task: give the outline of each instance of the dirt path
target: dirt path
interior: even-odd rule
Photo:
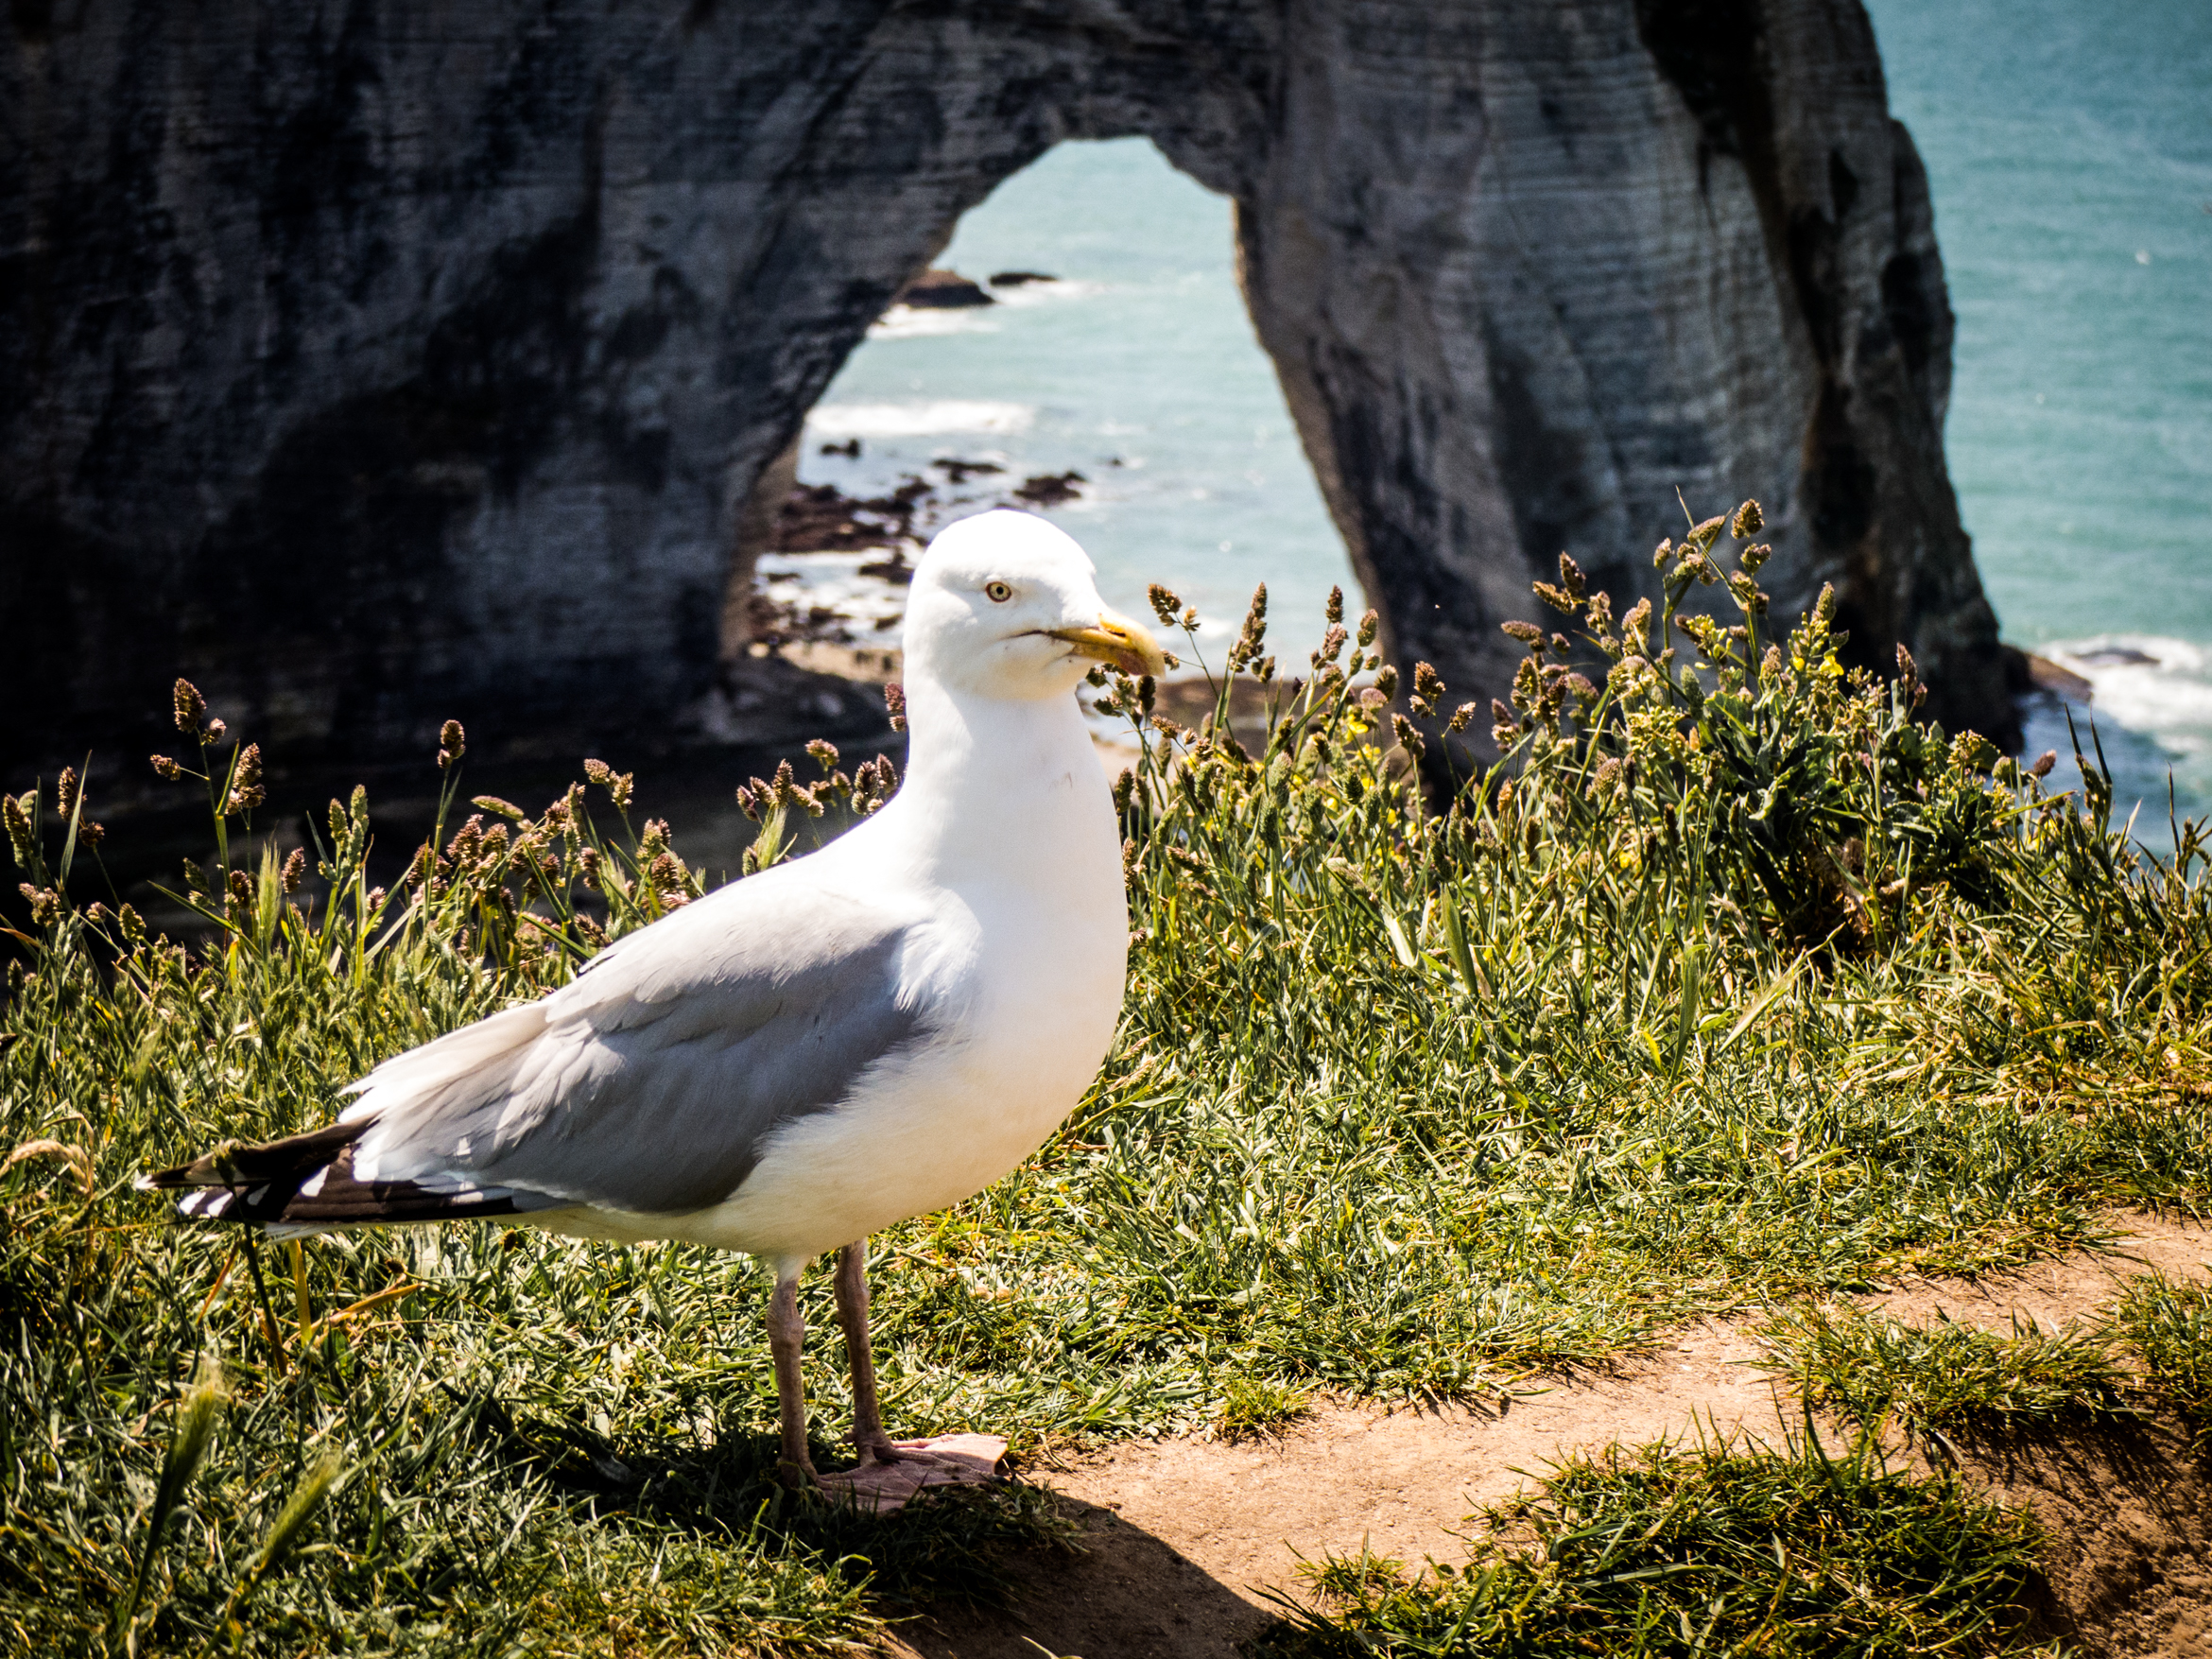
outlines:
[[[1325,1406],[1277,1441],[1238,1444],[1197,1439],[1129,1443],[1062,1468],[1030,1470],[1080,1529],[1084,1554],[1024,1564],[1022,1600],[1011,1615],[948,1616],[907,1627],[889,1651],[907,1659],[1036,1659],[1041,1650],[1056,1656],[1232,1659],[1237,1643],[1268,1621],[1265,1588],[1292,1585],[1299,1561],[1361,1547],[1407,1560],[1460,1558],[1462,1518],[1478,1505],[1510,1495],[1525,1476],[1566,1451],[1703,1433],[1779,1439],[1798,1409],[1771,1385],[1742,1322],[1706,1322],[1681,1331],[1670,1344],[1603,1374],[1579,1375],[1492,1409],[1382,1410],[1367,1406]],[[2176,1491],[2171,1446],[2153,1437],[2135,1448],[2136,1468],[2113,1468],[2106,1451],[2053,1454],[2048,1446],[1994,1450],[1984,1476],[2002,1496],[2035,1503],[2054,1530],[2095,1529],[2108,1559],[2079,1551],[2053,1577],[2060,1599],[2100,1614],[2117,1637],[2107,1651],[2212,1655],[2202,1610],[2212,1609],[2212,1564],[2203,1559],[2203,1514],[2175,1512]],[[1917,1323],[1941,1309],[1953,1320],[2003,1328],[2016,1313],[2050,1326],[2097,1318],[2109,1306],[2118,1279],[2154,1266],[2177,1277],[2212,1278],[2212,1228],[2133,1214],[2115,1218],[2123,1236],[2108,1253],[2082,1253],[1995,1279],[1909,1282],[1868,1301]],[[2100,1583],[2115,1574],[2154,1581],[2106,1594]]]

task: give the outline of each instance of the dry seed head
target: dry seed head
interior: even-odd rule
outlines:
[[[1183,607],[1181,598],[1161,583],[1151,582],[1148,588],[1148,598],[1160,623],[1165,627],[1174,627],[1177,612]]]
[[[1451,717],[1446,726],[1447,732],[1456,734],[1465,730],[1479,714],[1478,705],[1473,701],[1461,703]]]
[[[51,926],[59,918],[60,909],[59,895],[51,889],[38,889],[28,882],[19,884],[19,890],[29,903],[33,924],[42,927]]]
[[[2028,769],[2031,776],[2040,779],[2048,775],[2055,767],[2058,758],[2055,751],[2047,751],[2039,756]]]
[[[207,707],[204,698],[190,682],[179,677],[173,687],[173,717],[178,730],[188,736],[199,736],[205,726]]]
[[[1586,613],[1590,628],[1595,631],[1601,634],[1608,632],[1612,625],[1613,617],[1612,599],[1610,594],[1600,591],[1589,596]]]
[[[903,684],[897,682],[886,683],[884,691],[890,724],[894,733],[904,733],[907,729],[907,703]]]
[[[590,782],[602,787],[610,786],[613,775],[611,769],[602,760],[587,757],[583,762],[583,768],[586,777]]]
[[[1762,680],[1773,680],[1778,678],[1783,671],[1784,660],[1779,645],[1770,645],[1762,658],[1760,669]]]
[[[1771,554],[1771,544],[1758,544],[1742,548],[1737,555],[1739,564],[1744,571],[1754,573],[1760,569]]]
[[[1764,526],[1763,510],[1755,499],[1747,499],[1737,509],[1730,524],[1730,534],[1737,540],[1743,540],[1755,533]]]
[[[1702,551],[1711,545],[1726,524],[1726,517],[1718,515],[1700,523],[1694,527],[1687,540]]]
[[[1899,676],[1909,687],[1916,685],[1919,680],[1915,662],[1910,652],[1902,642],[1895,647],[1895,658]]]
[[[1623,632],[1641,643],[1653,609],[1650,598],[1639,598],[1622,619]]]
[[[1544,637],[1544,631],[1535,625],[1525,621],[1509,621],[1501,625],[1501,631],[1519,642],[1531,648],[1539,647]]]
[[[1664,569],[1674,550],[1673,544],[1670,539],[1663,539],[1655,547],[1652,559],[1654,568]]]
[[[36,850],[28,815],[22,802],[14,796],[0,796],[0,818],[4,818],[7,834],[16,864],[26,872],[35,868]]]
[[[825,775],[833,772],[838,764],[839,753],[834,745],[823,739],[818,738],[807,742],[806,751]]]
[[[57,786],[57,815],[65,822],[71,815],[78,780],[75,769],[65,767],[60,773]]]
[[[261,754],[257,744],[249,744],[240,752],[236,762],[233,787],[226,804],[226,811],[233,813],[245,813],[263,804],[266,799],[266,790],[262,782],[263,774]]]
[[[227,734],[227,727],[224,721],[211,718],[201,737],[203,745],[211,746],[217,745],[222,741]]]
[[[1400,714],[1392,714],[1391,718],[1392,732],[1399,745],[1418,762],[1423,756],[1425,752],[1425,743],[1419,733],[1408,717]]]
[[[184,774],[181,767],[176,760],[156,752],[149,757],[157,775],[165,781],[181,781]]]
[[[1550,607],[1563,613],[1571,614],[1580,609],[1580,600],[1576,596],[1561,588],[1543,581],[1537,581],[1532,584],[1532,591]]]
[[[466,749],[464,729],[458,720],[447,719],[441,726],[440,733],[440,744],[438,763],[441,770],[448,769],[461,758]]]
[[[1125,768],[1118,775],[1113,787],[1113,797],[1116,814],[1126,813],[1133,797],[1136,781],[1133,770]]]
[[[1373,644],[1379,628],[1379,611],[1370,608],[1362,615],[1357,626],[1355,642],[1357,647],[1363,649]]]
[[[305,872],[306,858],[304,848],[295,848],[286,857],[280,872],[280,882],[283,891],[288,895],[299,891]]]
[[[1560,584],[1579,601],[1585,597],[1587,592],[1585,576],[1579,564],[1563,549],[1559,557]]]
[[[1578,698],[1587,701],[1594,701],[1599,695],[1597,686],[1585,676],[1579,672],[1569,672],[1563,683],[1566,690]]]
[[[1371,711],[1378,710],[1387,706],[1390,699],[1376,687],[1369,686],[1360,691],[1357,700],[1360,708]]]
[[[1398,672],[1393,665],[1384,665],[1377,670],[1375,678],[1375,688],[1380,691],[1386,700],[1395,697],[1399,680]]]

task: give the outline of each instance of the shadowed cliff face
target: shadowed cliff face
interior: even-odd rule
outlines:
[[[1565,0],[1565,4],[1099,0],[1095,5],[683,4],[606,10],[564,4],[124,7],[15,7],[0,62],[0,611],[14,626],[0,681],[6,769],[144,745],[174,674],[194,676],[233,725],[298,752],[347,759],[421,744],[451,714],[490,743],[679,721],[716,683],[719,614],[746,501],[869,323],[994,184],[1064,138],[1149,135],[1177,165],[1236,199],[1245,290],[1336,516],[1402,658],[1433,660],[1461,695],[1502,688],[1515,653],[1495,624],[1530,612],[1528,582],[1565,548],[1624,602],[1640,591],[1678,489],[1702,511],[1755,493],[1768,507],[1778,607],[1802,607],[1829,579],[1868,662],[1910,643],[1945,720],[2012,736],[1996,638],[1941,460],[1951,324],[1919,161],[1887,110],[1872,35],[1856,0]]]

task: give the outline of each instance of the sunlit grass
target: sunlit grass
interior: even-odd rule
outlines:
[[[1756,1328],[1775,1368],[1808,1403],[1874,1431],[1893,1423],[1904,1430],[1948,1444],[1947,1436],[1979,1431],[2010,1431],[2118,1419],[2134,1413],[2125,1397],[2126,1377],[2099,1332],[2049,1331],[2016,1319],[2009,1334],[1942,1319],[1919,1327],[1843,1305],[1814,1305],[1783,1310]]]
[[[2106,822],[2109,798],[2058,799],[1983,744],[1915,723],[1911,685],[1846,673],[1823,616],[1770,647],[1746,576],[1739,632],[1677,610],[1719,558],[1718,520],[1666,556],[1667,604],[1619,619],[1562,572],[1577,644],[1538,630],[1512,702],[1492,716],[1511,764],[1447,785],[1440,686],[1380,665],[1370,624],[1337,625],[1294,688],[1273,671],[1257,611],[1227,667],[1266,680],[1277,709],[1264,746],[1150,720],[1143,766],[1120,788],[1137,934],[1122,1030],[1094,1095],[1022,1171],[975,1200],[879,1239],[876,1312],[887,1411],[899,1433],[997,1427],[1022,1449],[1180,1429],[1263,1433],[1310,1395],[1475,1397],[1532,1370],[1632,1351],[1681,1318],[1873,1286],[1898,1271],[1984,1270],[2086,1241],[2114,1203],[2201,1206],[2212,1185],[2212,913],[2191,827],[2170,866],[2139,860]],[[625,1651],[664,1643],[832,1650],[907,1599],[994,1592],[998,1552],[1058,1536],[1033,1493],[934,1500],[883,1522],[825,1512],[775,1489],[764,1282],[749,1264],[683,1247],[612,1249],[487,1226],[313,1240],[297,1256],[177,1226],[129,1180],[231,1135],[257,1139],[327,1121],[342,1085],[388,1055],[565,979],[596,947],[700,891],[658,824],[627,821],[629,780],[604,767],[543,812],[466,797],[458,728],[445,744],[447,812],[401,888],[369,888],[367,802],[332,804],[312,877],[260,852],[244,754],[181,700],[182,773],[204,773],[225,852],[180,883],[210,931],[192,950],[147,938],[138,918],[87,905],[85,804],[47,788],[5,804],[38,919],[0,1009],[0,1135],[27,1153],[0,1178],[0,1627],[19,1643],[190,1651],[234,1636],[245,1652],[503,1649],[527,1633],[562,1650]],[[744,797],[764,826],[749,868],[785,855],[796,814],[863,812],[893,785],[885,769],[848,778],[824,745],[815,785],[783,774]],[[194,1469],[164,1509],[160,1476],[192,1377],[219,1357],[227,1395]],[[849,1408],[825,1283],[806,1290],[821,1459]],[[288,1502],[328,1473],[283,1550],[255,1567]],[[1150,690],[1121,682],[1111,698],[1142,723]],[[1436,791],[1425,801],[1407,763],[1426,744]],[[1427,735],[1380,706],[1398,693]]]
[[[1465,1564],[1431,1563],[1419,1573],[1371,1556],[1323,1561],[1308,1571],[1305,1598],[1283,1600],[1288,1619],[1257,1646],[1260,1659],[1426,1659],[1429,1656],[1748,1653],[1797,1656],[1880,1653],[1991,1655],[2029,1650],[2018,1635],[2018,1600],[2033,1580],[2037,1532],[2031,1518],[1972,1496],[1952,1478],[1925,1478],[1885,1467],[1872,1442],[1832,1458],[1810,1441],[1778,1452],[1751,1445],[1657,1446],[1574,1460],[1544,1476],[1532,1496],[1477,1517],[1485,1525]]]
[[[2125,1284],[2114,1321],[2115,1330],[2142,1363],[2152,1382],[2185,1419],[2200,1452],[2212,1452],[2212,1286],[2175,1282],[2160,1272],[2134,1276]]]

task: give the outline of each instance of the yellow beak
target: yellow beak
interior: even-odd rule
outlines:
[[[1165,671],[1165,654],[1151,634],[1142,625],[1119,616],[1102,614],[1097,627],[1068,628],[1048,631],[1048,636],[1070,644],[1078,655],[1100,661],[1132,675],[1159,675]]]

